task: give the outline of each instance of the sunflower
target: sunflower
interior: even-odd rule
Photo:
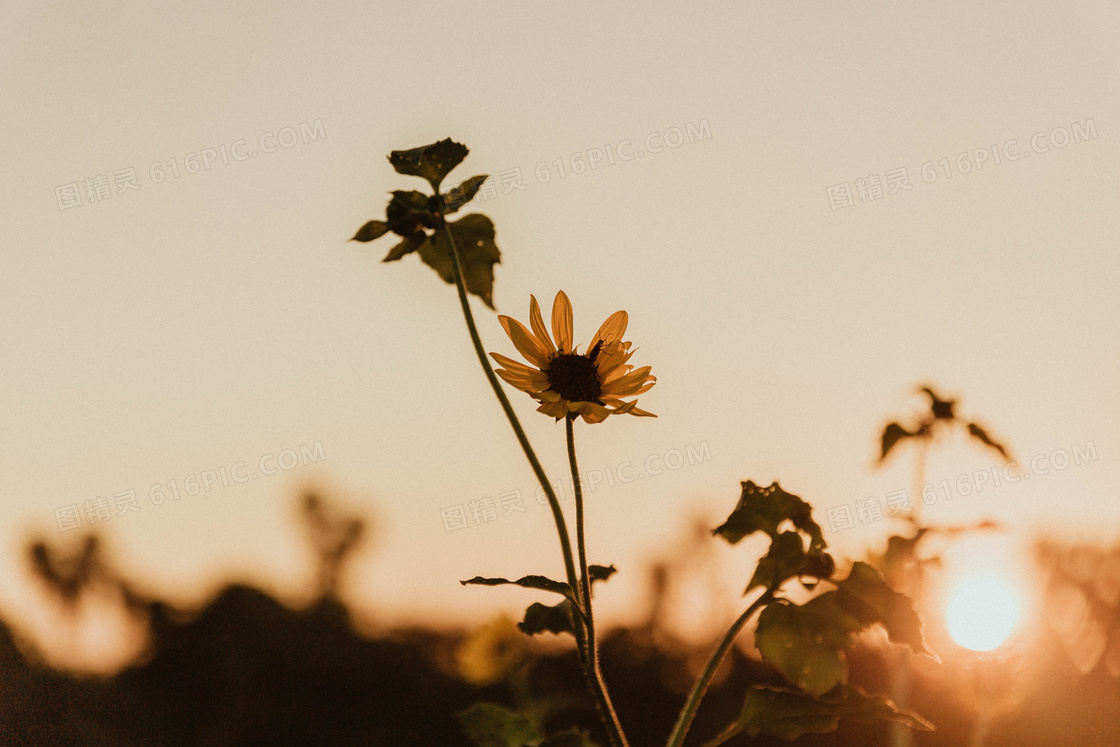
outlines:
[[[586,353],[579,353],[573,346],[573,317],[571,304],[565,292],[559,291],[554,301],[551,321],[555,344],[544,324],[537,300],[531,295],[530,316],[531,330],[509,316],[499,316],[499,321],[517,349],[534,368],[497,353],[490,354],[502,367],[496,371],[507,383],[527,393],[541,404],[538,411],[557,418],[582,416],[587,423],[600,423],[610,415],[627,413],[637,416],[656,416],[636,407],[636,400],[626,402],[621,398],[639,395],[649,390],[657,382],[647,366],[636,370],[627,362],[633,353],[630,342],[621,341],[629,320],[626,311],[617,311],[604,322],[591,340]]]

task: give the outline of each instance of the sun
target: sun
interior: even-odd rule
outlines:
[[[946,615],[947,628],[954,641],[963,647],[976,651],[990,651],[1002,645],[1016,628],[1021,620],[1023,608],[1023,600],[1017,586],[1009,577],[990,571],[978,571],[964,576],[950,592]]]

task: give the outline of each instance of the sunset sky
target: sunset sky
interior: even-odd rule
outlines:
[[[622,417],[575,429],[581,467],[601,477],[588,496],[590,560],[619,566],[596,611],[609,620],[631,619],[645,590],[644,563],[673,552],[696,517],[715,527],[736,504],[740,480],[774,481],[811,502],[837,554],[856,558],[901,525],[859,514],[856,502],[912,487],[911,451],[876,469],[877,437],[887,421],[921,411],[916,385],[931,382],[1009,445],[1030,478],[994,485],[1003,461],[962,438],[931,454],[927,482],[949,481],[924,516],[949,523],[993,517],[1027,538],[1041,532],[1111,542],[1120,530],[1120,252],[1120,97],[1120,8],[1107,2],[987,4],[673,3],[620,7],[597,4],[199,4],[194,7],[9,2],[0,7],[0,201],[0,354],[0,614],[35,626],[44,603],[26,572],[23,545],[32,536],[74,543],[90,528],[84,502],[107,497],[111,518],[98,524],[122,573],[187,604],[201,602],[229,577],[250,580],[294,601],[307,596],[314,574],[296,512],[298,492],[311,485],[376,525],[347,585],[350,598],[376,620],[449,624],[522,609],[537,597],[526,591],[459,587],[461,577],[563,572],[550,514],[474,356],[454,291],[415,257],[382,265],[391,242],[348,243],[366,220],[383,217],[388,191],[426,187],[393,171],[384,155],[451,136],[472,150],[447,183],[490,173],[495,196],[468,206],[493,218],[502,254],[493,295],[499,312],[527,321],[530,293],[548,309],[559,288],[573,299],[577,340],[585,342],[612,311],[627,309],[637,365],[651,365],[659,384],[640,400],[658,419]],[[512,388],[508,392],[551,478],[568,482],[563,429]],[[723,549],[730,595],[750,576],[754,546]],[[472,300],[486,349],[516,355],[492,312]],[[213,474],[209,491],[187,495],[188,475]],[[494,498],[495,517],[471,516],[471,501]],[[448,532],[445,510],[459,506],[468,525]],[[66,507],[75,507],[83,527],[59,532]],[[524,512],[500,502],[521,490]],[[832,527],[847,505],[854,527]],[[130,489],[140,511],[119,511]],[[975,493],[978,472],[994,478]]]

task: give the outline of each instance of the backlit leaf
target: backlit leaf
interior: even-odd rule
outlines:
[[[913,713],[898,711],[892,702],[880,696],[870,696],[854,686],[840,686],[823,697],[814,698],[799,692],[767,687],[755,687],[748,691],[743,708],[734,728],[735,733],[745,733],[752,737],[766,735],[792,741],[807,733],[828,733],[838,728],[841,718],[867,723],[879,720],[897,721],[917,730],[934,730],[931,724]]]
[[[822,695],[837,685],[847,683],[848,673],[845,650],[854,646],[854,634],[865,627],[864,623],[847,612],[839,605],[837,592],[831,591],[815,597],[803,605],[796,605],[783,600],[778,600],[768,605],[760,614],[755,636],[756,644],[763,657],[777,668],[787,680],[812,695]]]
[[[542,740],[542,736],[534,723],[527,718],[500,705],[481,702],[472,705],[456,715],[463,733],[478,747],[524,747],[528,745],[539,745]]]
[[[456,222],[447,224],[453,235],[460,254],[463,278],[468,292],[480,297],[487,306],[493,309],[493,265],[500,262],[500,253],[495,243],[495,229],[489,218],[480,214],[470,214]],[[451,251],[445,231],[441,230],[435,233],[427,243],[419,248],[420,257],[448,283],[454,283]]]
[[[875,568],[863,562],[855,562],[848,578],[838,583],[837,595],[841,606],[847,613],[856,617],[865,625],[879,624],[885,628],[891,641],[907,645],[914,653],[924,653],[936,658],[926,647],[923,636],[921,622],[909,598],[889,587]]]

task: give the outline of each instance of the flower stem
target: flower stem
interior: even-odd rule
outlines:
[[[586,555],[584,504],[574,444],[573,416],[569,416],[565,418],[568,454],[575,495],[578,558],[581,584],[579,593],[586,616],[587,648],[587,665],[591,674],[592,686],[604,723],[607,728],[612,744],[626,746],[627,742],[620,723],[609,696],[599,664],[591,598],[591,584]]]
[[[569,534],[558,499],[527,437],[486,356],[470,307],[462,274],[460,253],[449,225],[444,219],[443,225],[451,250],[453,274],[461,306],[476,353],[485,373],[546,496],[553,514],[562,550],[568,582],[573,589],[577,588],[578,579],[575,568]]]
[[[710,658],[688,697],[668,742],[666,747],[681,747],[692,721],[717,669],[740,631],[758,609],[769,603],[774,597],[774,590],[769,588],[761,595],[736,619],[722,639]]]

